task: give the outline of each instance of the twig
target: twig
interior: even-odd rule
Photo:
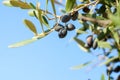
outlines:
[[[105,27],[111,23],[113,22],[110,20],[101,20],[93,18],[87,17],[80,15],[79,14],[78,20],[82,20],[89,21],[93,23],[95,23],[102,27]]]

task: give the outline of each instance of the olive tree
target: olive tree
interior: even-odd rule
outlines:
[[[40,33],[38,33],[36,27],[33,22],[35,22],[27,19],[24,19],[24,23],[34,35],[31,39],[19,42],[8,46],[10,48],[19,47],[28,44],[45,37],[51,33],[55,31],[58,32],[58,37],[62,39],[62,38],[66,37],[68,31],[71,31],[75,29],[76,28],[74,24],[70,23],[67,23],[71,20],[77,22],[82,26],[76,29],[76,34],[73,38],[73,39],[79,46],[83,51],[90,53],[90,52],[95,50],[96,49],[100,49],[102,52],[103,57],[100,59],[105,61],[102,63],[97,64],[100,65],[106,65],[107,69],[106,71],[108,76],[108,80],[114,80],[114,77],[110,75],[114,72],[116,73],[116,74],[120,72],[120,65],[117,65],[115,68],[114,65],[118,64],[116,63],[120,64],[120,19],[120,0],[66,0],[66,2],[61,0],[62,1],[54,0],[43,0],[46,1],[46,5],[45,3],[46,8],[45,9],[41,9],[40,6],[40,2],[36,0],[36,4],[34,4],[25,0],[4,0],[3,3],[5,5],[11,7],[15,7],[23,9],[28,11],[29,16],[34,17],[40,22],[42,32]],[[60,11],[64,14],[58,15],[56,12],[56,4],[60,6],[64,6],[65,7],[61,10]],[[87,62],[83,64],[80,64],[82,65],[71,67],[74,69],[78,69],[85,66],[89,65],[92,62]],[[89,35],[86,37],[86,41],[84,41],[78,37],[81,35]],[[113,50],[116,50],[118,54],[117,56],[110,56]],[[50,20],[55,22],[56,23],[52,25],[54,26],[50,26],[49,23]],[[52,7],[53,11],[51,11],[48,9],[48,5],[49,3]],[[105,80],[104,77],[104,75],[102,75],[101,80]],[[118,76],[117,80],[120,80],[120,75],[118,75]],[[101,55],[97,55],[98,58]],[[45,27],[46,25],[46,29]]]

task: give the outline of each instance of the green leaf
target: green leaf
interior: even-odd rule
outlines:
[[[37,32],[36,28],[32,22],[26,19],[25,18],[24,22],[27,27],[36,35],[37,35]]]
[[[76,1],[77,0],[66,0],[66,4],[65,8],[66,12],[68,12],[72,10]]]
[[[86,63],[75,66],[71,67],[72,70],[77,70],[89,65],[91,62],[91,61],[87,62]]]
[[[110,44],[110,43],[102,41],[98,41],[98,46],[102,48],[110,48],[111,49],[112,48]]]
[[[50,29],[49,23],[48,22],[45,16],[43,14],[42,16],[42,21],[45,26],[47,26],[48,29]]]
[[[85,47],[85,43],[81,40],[75,37],[72,39],[75,40],[78,44],[78,45],[80,48],[81,49],[86,52],[89,52],[89,49]]]
[[[117,42],[118,46],[120,41],[119,36],[117,31],[113,31],[112,29],[111,33],[112,31],[112,35],[115,40]]]
[[[104,62],[100,64],[100,66],[109,64],[109,63],[118,58],[118,56],[114,57],[108,59]]]
[[[32,3],[30,3],[30,6],[34,9],[36,9],[36,6]]]
[[[12,6],[17,7],[19,7],[23,9],[31,9],[31,6],[25,2],[20,1],[16,1],[12,0],[10,2]]]
[[[101,80],[105,80],[105,77],[103,73],[101,76]]]
[[[54,13],[54,15],[56,15],[56,11],[55,7],[54,0],[50,0],[51,2]],[[56,20],[57,22],[57,18],[55,16]]]
[[[46,4],[45,7],[47,8],[45,8],[47,12],[48,8],[48,0],[46,0]]]
[[[12,6],[9,0],[6,0],[2,2],[5,6],[7,6],[12,7]]]
[[[37,40],[38,39],[32,38],[34,39],[30,39],[19,42],[8,46],[10,48],[14,48],[23,46],[31,43]]]

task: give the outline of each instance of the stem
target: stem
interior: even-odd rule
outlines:
[[[113,22],[110,20],[101,20],[93,18],[90,18],[85,16],[79,15],[78,18],[78,20],[82,20],[89,21],[93,23],[97,23],[99,26],[104,27],[105,27],[111,23]]]

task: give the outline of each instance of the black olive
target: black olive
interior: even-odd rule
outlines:
[[[85,13],[89,13],[90,9],[88,7],[84,7],[83,10]]]
[[[120,66],[117,66],[113,71],[117,73],[120,72]]]
[[[92,47],[93,43],[93,36],[91,35],[90,34],[87,38],[87,43],[89,47]]]
[[[75,26],[72,24],[70,23],[66,25],[67,30],[70,31],[75,29]]]
[[[72,16],[72,20],[74,21],[78,18],[78,14],[79,14],[77,10]]]
[[[96,49],[98,45],[97,41],[94,41],[92,47],[94,48],[92,49]]]
[[[68,22],[71,18],[71,15],[70,14],[66,14],[61,17],[61,21],[64,23]]]
[[[67,34],[67,29],[66,28],[62,28],[62,30],[61,28],[58,34],[59,38],[64,38]]]
[[[120,75],[118,75],[117,80],[120,80]]]
[[[55,31],[59,32],[57,31],[61,31],[59,30],[65,27],[61,24],[56,23],[53,27],[55,30]]]

